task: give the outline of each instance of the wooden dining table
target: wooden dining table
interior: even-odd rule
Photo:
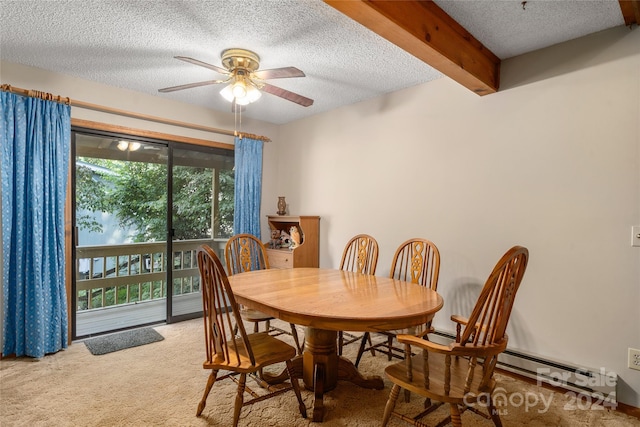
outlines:
[[[443,305],[443,298],[431,289],[415,284],[395,279],[333,269],[311,268],[257,270],[238,274],[229,277],[230,284],[238,303],[260,311],[289,323],[305,326],[305,344],[303,354],[294,359],[294,375],[302,379],[306,388],[314,392],[313,422],[322,422],[324,415],[323,394],[336,387],[338,380],[346,380],[364,388],[383,389],[384,385],[381,376],[364,377],[349,359],[339,356],[337,349],[337,331],[363,331],[376,332],[407,328],[427,323]]]

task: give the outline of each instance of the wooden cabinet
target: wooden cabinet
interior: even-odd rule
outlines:
[[[267,216],[268,223],[270,230],[284,231],[289,235],[291,227],[296,227],[300,235],[301,239],[300,245],[294,249],[288,248],[273,248],[272,241],[266,242],[267,251],[270,267],[275,268],[319,267],[319,216]]]

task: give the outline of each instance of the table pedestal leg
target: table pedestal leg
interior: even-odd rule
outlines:
[[[310,390],[315,390],[316,365],[324,365],[323,392],[335,388],[337,381],[338,366],[337,343],[337,332],[307,327],[305,333],[305,346],[303,354],[303,380],[306,388]]]
[[[337,332],[307,327],[305,334],[305,346],[303,355],[293,360],[295,375],[301,377],[306,388],[314,392],[313,422],[319,422],[323,421],[324,411],[323,396],[325,392],[329,391],[336,387],[338,379],[349,381],[361,387],[380,390],[384,388],[383,380],[380,376],[363,377],[351,361],[337,355]]]
[[[364,377],[350,360],[340,356],[339,361],[338,379],[341,380],[348,381],[360,387],[370,389],[382,390],[384,387],[383,379],[379,376]]]

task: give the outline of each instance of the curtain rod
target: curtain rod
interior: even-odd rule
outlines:
[[[71,99],[68,97],[55,96],[49,93],[35,90],[30,90],[13,87],[7,84],[2,84],[0,87],[2,91],[6,91],[31,97],[35,97],[47,100],[63,103],[71,106],[133,118],[197,130],[242,138],[245,137],[260,140],[266,142],[271,142],[270,138],[258,135],[216,128],[195,124],[170,119],[113,108]]]

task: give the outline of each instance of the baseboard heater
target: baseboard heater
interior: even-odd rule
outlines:
[[[506,349],[498,358],[498,365],[501,369],[521,375],[532,379],[539,383],[542,382],[574,392],[572,405],[579,408],[596,403],[611,408],[617,407],[616,389],[618,378],[617,374],[604,368],[596,369],[574,366],[568,363],[548,360],[538,356],[519,351]],[[432,340],[446,345],[456,337],[448,332],[437,331],[431,335]],[[590,397],[585,401],[585,396]]]

